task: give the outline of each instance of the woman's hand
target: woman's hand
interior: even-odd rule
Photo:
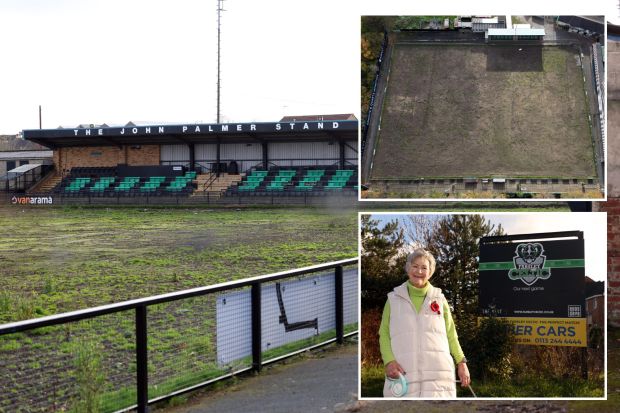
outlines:
[[[404,375],[406,373],[397,361],[391,361],[385,366],[385,370],[386,376],[393,379],[397,379],[399,377],[399,373]]]
[[[458,365],[458,375],[460,379],[462,388],[463,387],[467,387],[471,384],[471,380],[469,371],[466,363],[461,361]]]

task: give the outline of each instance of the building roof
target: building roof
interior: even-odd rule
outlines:
[[[603,295],[604,293],[605,283],[602,281],[594,281],[588,282],[589,277],[586,277],[585,290],[585,294],[586,298],[593,297],[591,296]]]
[[[166,144],[223,143],[238,143],[312,141],[357,140],[358,120],[344,120],[302,121],[293,121],[213,124],[197,124],[157,125],[121,127],[109,127],[23,130],[24,138],[49,148],[87,146],[108,146]]]
[[[524,28],[514,27],[512,28],[488,28],[488,36],[521,36],[519,35],[528,36],[545,36],[545,29],[529,28]]]
[[[558,21],[569,24],[570,26],[587,30],[601,34],[603,34],[605,26],[604,21],[600,16],[559,16]]]
[[[47,150],[41,150],[35,151],[29,150],[31,151],[0,151],[0,160],[38,159],[44,159],[49,158],[50,160],[53,156],[53,151]]]
[[[474,17],[472,21],[473,21],[473,23],[495,24],[496,24],[499,22],[497,16],[493,16],[495,17]]]
[[[312,115],[290,116],[285,116],[279,121],[284,122],[288,122],[295,121],[299,122],[304,121],[317,121],[348,120],[357,120],[354,114],[329,114],[325,115]]]
[[[42,165],[40,164],[25,164],[27,165],[22,165],[12,169],[9,171],[7,171],[7,173],[20,174],[22,174],[31,170],[35,169],[40,166]]]
[[[24,139],[17,135],[0,135],[0,152],[9,151],[35,151],[46,150],[46,148],[40,145],[30,141]]]

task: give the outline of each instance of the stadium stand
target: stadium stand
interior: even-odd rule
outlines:
[[[130,176],[118,177],[116,168],[88,167],[74,167],[66,177],[53,189],[52,193],[64,196],[90,196],[110,197],[125,196],[140,196],[144,195],[153,196],[179,195],[188,196],[196,189],[196,185],[193,181],[196,177],[196,172],[186,172],[181,176]]]
[[[60,204],[98,203],[107,204],[117,201],[105,197],[118,198],[118,203],[157,203],[156,197],[161,196],[161,203],[266,203],[249,195],[260,195],[279,199],[273,202],[286,204],[286,196],[334,194],[334,199],[352,195],[357,184],[357,172],[351,173],[351,179],[339,178],[328,184],[337,170],[357,169],[357,121],[352,114],[296,116],[276,122],[205,124],[172,124],[142,125],[131,123],[121,126],[85,125],[69,128],[23,130],[24,139],[43,145],[53,151],[53,170],[38,183],[36,194],[56,195]],[[238,195],[227,199],[227,193]],[[293,199],[291,203],[298,204],[300,199]]]
[[[274,167],[267,170],[254,170],[241,180],[238,185],[234,185],[226,191],[226,196],[247,195],[277,195],[288,196],[303,193],[315,195],[324,195],[328,192],[357,193],[358,186],[356,169],[338,169],[332,165],[323,167]]]

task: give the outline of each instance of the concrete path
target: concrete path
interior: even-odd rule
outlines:
[[[184,405],[165,409],[165,413],[205,413],[218,412],[293,413],[297,412],[301,413],[346,411],[357,403],[358,361],[358,346],[356,342],[341,346],[333,345],[321,350],[316,350],[300,358],[294,358],[263,369],[257,376],[241,378],[232,383],[227,383],[224,389],[203,392],[194,396]]]

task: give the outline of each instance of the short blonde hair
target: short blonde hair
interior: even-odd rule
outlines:
[[[420,257],[424,258],[428,261],[429,265],[430,274],[428,275],[432,276],[434,272],[436,267],[436,263],[433,255],[429,252],[421,248],[417,248],[407,256],[407,260],[405,266],[405,270],[408,275],[408,273],[412,262],[416,259]]]

